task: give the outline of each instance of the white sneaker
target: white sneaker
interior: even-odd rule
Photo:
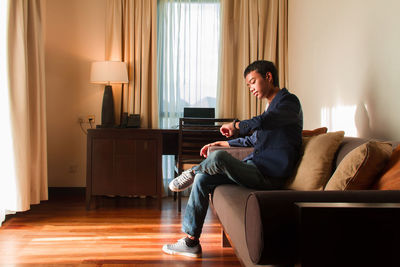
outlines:
[[[180,239],[174,244],[168,244],[164,245],[162,249],[165,253],[173,255],[182,255],[190,257],[197,257],[195,258],[201,257],[202,253],[202,249],[200,243],[193,247],[186,246],[185,237],[181,239]]]
[[[195,175],[192,170],[192,168],[181,173],[181,175],[172,180],[169,184],[169,187],[171,191],[175,192],[179,192],[183,191],[192,185],[195,177]]]

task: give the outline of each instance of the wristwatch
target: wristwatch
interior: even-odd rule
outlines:
[[[233,126],[235,130],[240,130],[236,127],[236,123],[241,121],[237,119],[234,119],[233,124]]]

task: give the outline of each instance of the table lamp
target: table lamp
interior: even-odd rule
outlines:
[[[91,75],[90,79],[91,83],[101,84],[105,84],[105,88],[104,92],[102,105],[101,124],[101,128],[115,127],[114,103],[113,98],[112,88],[111,83],[127,83],[130,81],[128,79],[127,66],[125,62],[115,61],[100,61],[98,62],[93,62],[91,66]]]

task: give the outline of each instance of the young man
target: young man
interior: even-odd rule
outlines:
[[[268,109],[260,115],[247,120],[241,121],[236,120],[232,123],[222,125],[220,131],[223,136],[230,137],[238,132],[245,138],[237,138],[232,140],[215,142],[204,146],[199,153],[206,158],[202,163],[184,172],[170,183],[169,188],[173,191],[178,192],[184,190],[193,184],[190,196],[187,204],[181,230],[188,235],[181,239],[177,243],[164,245],[162,250],[169,254],[176,254],[200,258],[202,251],[199,240],[209,203],[209,193],[212,193],[216,186],[223,184],[236,184],[258,190],[272,190],[282,188],[292,173],[300,156],[302,137],[303,118],[301,105],[297,97],[284,88],[280,90],[277,71],[273,63],[268,61],[255,61],[245,69],[244,76],[251,93],[259,99],[266,98],[269,104]],[[254,152],[241,161],[233,157],[225,151],[216,151],[208,155],[209,146],[219,146],[228,147],[233,146],[254,147]]]

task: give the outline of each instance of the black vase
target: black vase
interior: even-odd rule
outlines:
[[[106,85],[105,88],[103,98],[102,108],[101,123],[101,127],[104,128],[110,128],[115,126],[114,104],[113,99],[112,86],[110,85]]]

